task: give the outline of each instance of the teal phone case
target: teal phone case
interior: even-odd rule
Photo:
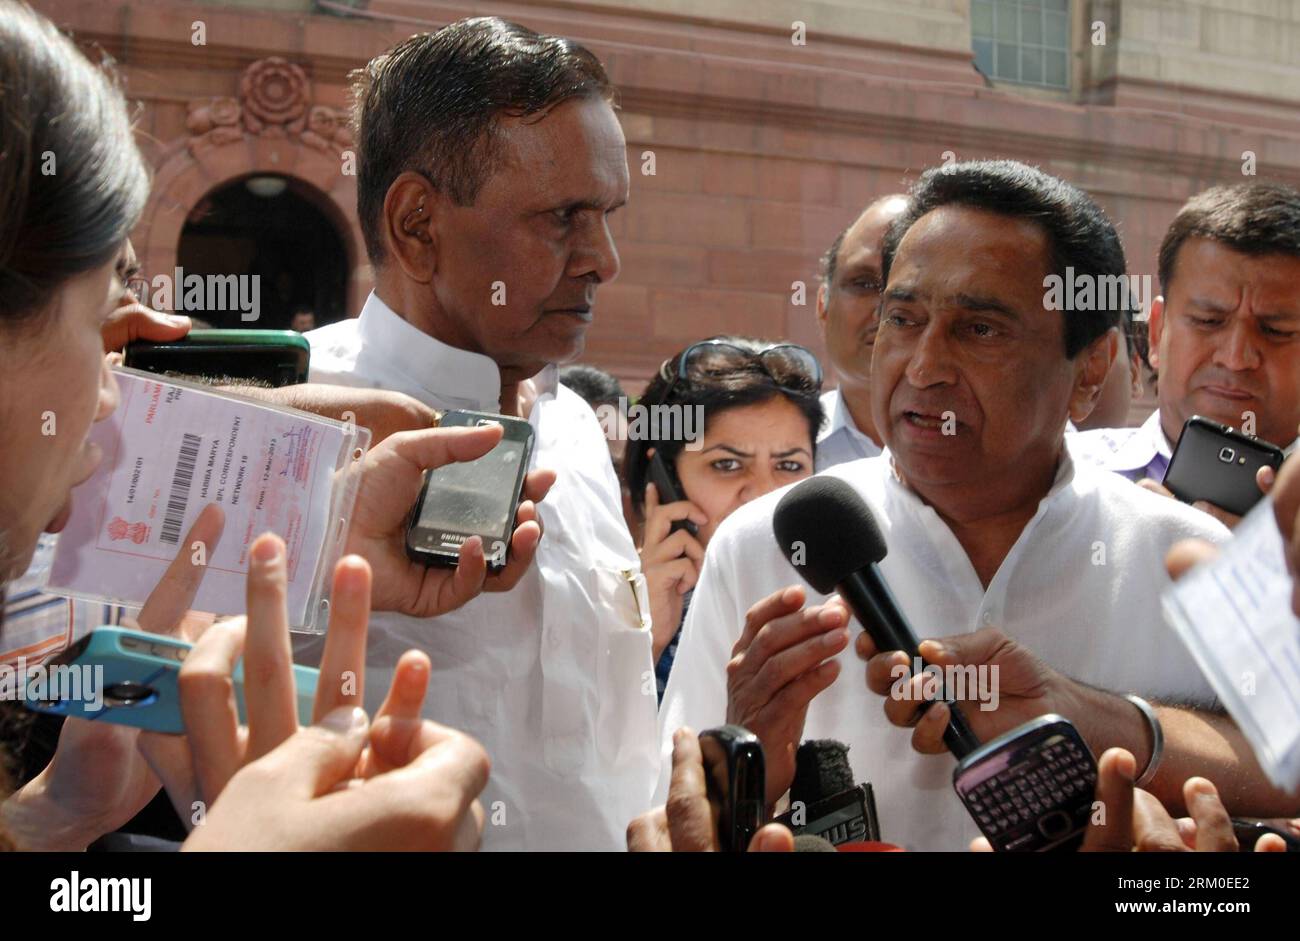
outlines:
[[[178,672],[192,644],[172,637],[118,627],[101,626],[40,667],[29,668],[25,692],[25,705],[34,711],[86,720],[119,724],[162,733],[184,734],[178,687]],[[293,665],[299,724],[311,724],[319,670],[307,666]],[[242,658],[233,674],[234,691],[240,722],[246,721]]]

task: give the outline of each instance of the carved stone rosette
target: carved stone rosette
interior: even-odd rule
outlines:
[[[252,63],[240,77],[239,98],[219,97],[189,102],[187,127],[192,135],[186,144],[193,155],[204,149],[239,142],[249,135],[293,139],[319,151],[340,154],[354,142],[346,113],[342,110],[312,103],[311,86],[302,68],[279,57],[269,57]]]

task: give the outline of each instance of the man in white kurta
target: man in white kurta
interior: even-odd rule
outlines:
[[[430,620],[377,611],[370,619],[365,692],[371,712],[381,703],[399,655],[411,647],[427,652],[434,665],[423,714],[472,735],[485,746],[493,763],[490,781],[480,799],[488,815],[482,839],[484,849],[623,849],[626,823],[647,808],[657,766],[653,672],[644,585],[635,548],[620,514],[619,490],[600,428],[587,403],[557,381],[552,366],[536,379],[540,394],[528,418],[535,435],[531,468],[555,469],[558,480],[538,507],[544,533],[532,566],[510,592],[482,594],[461,609]],[[372,293],[359,317],[311,331],[311,381],[356,386],[376,386],[406,393],[435,408],[500,412],[499,369],[490,358],[450,347],[410,325]],[[320,640],[300,640],[297,648],[308,660]]]
[[[480,740],[493,764],[481,801],[486,812],[484,849],[622,850],[628,822],[648,808],[657,770],[656,695],[644,578],[621,512],[620,493],[596,416],[574,392],[557,385],[555,365],[580,358],[596,312],[597,290],[620,273],[608,219],[629,199],[626,141],[612,105],[615,93],[597,57],[576,43],[491,17],[472,17],[408,38],[370,62],[355,80],[358,214],[376,287],[358,319],[312,331],[311,379],[341,384],[376,385],[410,394],[430,407],[495,412],[528,420],[535,434],[531,467],[556,472],[556,482],[536,508],[542,534],[532,563],[508,591],[482,594],[451,613],[429,619],[379,612],[371,619],[366,694],[371,706],[381,696],[400,654],[414,646],[433,660],[425,714]],[[406,613],[426,610],[386,595],[384,605]]]
[[[1118,476],[1076,465],[1063,443],[1065,421],[1087,416],[1111,368],[1108,335],[1119,310],[1060,311],[1049,308],[1043,285],[1057,266],[1069,264],[1098,277],[1124,272],[1125,262],[1116,232],[1094,201],[1065,182],[1012,161],[973,161],[932,169],[923,174],[881,246],[882,298],[871,369],[871,414],[888,452],[822,472],[844,479],[862,495],[880,526],[888,552],[880,568],[920,638],[941,638],[995,627],[1068,678],[1114,691],[1204,706],[1213,692],[1162,616],[1158,595],[1168,582],[1162,560],[1173,543],[1187,536],[1222,542],[1228,531],[1204,514],[1134,487]],[[953,758],[913,752],[906,733],[890,725],[836,614],[817,619],[828,626],[803,636],[780,614],[741,639],[748,609],[801,578],[776,544],[771,525],[780,490],[738,509],[711,541],[661,709],[661,753],[666,767],[673,732],[684,723],[700,730],[732,718],[752,728],[769,752],[768,800],[789,785],[788,749],[800,738],[832,738],[846,742],[855,777],[874,786],[883,839],[915,849],[963,850],[978,830],[951,789]],[[809,590],[810,605],[827,600]],[[980,726],[997,726],[1001,712]],[[1133,725],[1145,721],[1132,706]]]
[[[889,549],[880,569],[920,638],[949,636],[994,625],[1070,677],[1101,688],[1179,703],[1210,704],[1214,693],[1160,611],[1159,593],[1169,583],[1162,564],[1165,553],[1178,539],[1198,537],[1219,543],[1228,532],[1206,514],[1135,487],[1115,474],[1074,465],[1066,454],[1051,490],[985,591],[959,543],[937,514],[895,477],[888,455],[839,465],[823,473],[847,480],[866,499]],[[788,487],[742,506],[720,527],[708,549],[660,713],[662,756],[671,759],[671,733],[684,725],[700,730],[724,723],[727,711],[726,666],[750,606],[785,585],[804,583],[777,546],[772,530],[773,511]],[[841,674],[809,706],[803,738],[833,738],[847,743],[856,780],[872,782],[884,840],[918,850],[962,850],[979,833],[952,789],[953,759],[914,753],[904,733],[887,722],[880,698],[866,689],[861,662],[849,648],[840,654]],[[808,605],[829,599],[808,588]],[[656,804],[666,795],[664,774]]]

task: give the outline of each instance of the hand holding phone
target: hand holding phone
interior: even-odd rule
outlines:
[[[176,736],[185,733],[178,684],[180,670],[195,645],[175,637],[104,625],[77,641],[45,665],[45,683],[26,687],[26,707],[44,713],[127,726]],[[300,665],[293,666],[299,722],[310,724],[319,671]],[[240,722],[246,721],[243,662],[235,664],[231,677]]]
[[[202,377],[216,379],[255,380],[276,387],[307,382],[311,346],[306,338],[292,330],[214,330],[192,330],[181,338],[159,342],[136,341],[126,345],[124,365],[158,374]]]
[[[498,424],[504,430],[500,442],[485,455],[470,461],[450,463],[427,471],[423,488],[411,514],[411,523],[406,534],[406,548],[411,559],[427,565],[456,567],[461,546],[473,535],[481,539],[489,566],[494,572],[504,569],[533,444],[532,425],[520,419],[485,413],[456,410],[443,414],[439,427],[481,427]]]
[[[1230,427],[1200,416],[1192,416],[1185,423],[1162,483],[1179,500],[1188,503],[1205,501],[1237,516],[1245,516],[1264,496],[1255,479],[1259,469],[1265,465],[1277,470],[1285,459],[1282,450],[1271,443],[1243,434]]]
[[[1089,823],[1097,781],[1097,761],[1072,723],[1058,715],[1048,713],[990,741],[962,759],[953,773],[954,789],[995,851],[1022,852],[1054,850],[1073,851],[1081,845]]]
[[[649,462],[649,475],[655,487],[646,487],[643,509],[644,526],[639,554],[648,589],[652,621],[652,653],[657,662],[680,628],[687,594],[697,584],[704,557],[704,547],[698,536],[698,524],[690,516],[706,523],[707,518],[699,508],[683,498],[669,478],[664,460],[656,449]]]
[[[729,724],[701,732],[699,736],[709,800],[717,812],[719,848],[724,852],[745,852],[755,834],[767,821],[765,768],[762,744],[755,734],[738,725]]]
[[[739,726],[728,726],[697,735],[689,728],[680,728],[673,735],[671,780],[665,803],[635,818],[627,828],[627,845],[630,852],[718,852],[729,848],[733,852],[791,852],[794,848],[794,837],[789,828],[776,822],[759,827],[752,835],[736,831],[730,814],[724,807],[724,790],[729,794],[737,793],[731,782],[738,779],[752,781],[753,775],[743,768],[755,754],[761,760],[761,745]],[[727,757],[728,743],[746,742],[742,751],[733,751],[730,764]],[[761,800],[765,787],[759,782],[754,793]],[[727,847],[721,841],[721,828],[729,834]],[[752,791],[753,783],[741,787]]]
[[[138,746],[141,737],[136,729],[109,723],[75,721],[64,723],[52,761],[21,790],[61,794],[60,802],[44,805],[42,812],[27,825],[10,817],[10,833],[24,848],[82,852],[91,841],[126,824],[156,796],[158,787]],[[205,618],[194,617],[189,609],[208,568],[194,564],[190,551],[181,551],[176,556],[138,614],[136,621],[154,637],[168,635],[188,638],[196,635]],[[181,544],[187,547],[198,541],[212,549],[220,542],[225,518],[219,505],[210,504],[198,515]]]
[[[345,551],[365,557],[374,567],[373,609],[397,611],[415,617],[435,617],[458,608],[483,591],[509,591],[527,571],[542,536],[535,504],[543,499],[556,479],[554,471],[536,470],[526,474],[521,502],[515,514],[509,540],[509,557],[504,568],[490,574],[485,556],[492,547],[476,538],[462,544],[456,567],[430,566],[412,559],[406,542],[414,521],[410,511],[425,490],[425,471],[459,461],[468,462],[484,456],[500,442],[503,430],[499,424],[469,427],[442,427],[395,433],[367,452]]]
[[[650,479],[656,489],[660,504],[678,502],[686,499],[674,472],[670,470],[659,450],[655,448],[655,452],[650,459],[648,470]],[[698,535],[698,525],[689,519],[674,520],[670,527],[670,534],[683,530],[694,536]]]

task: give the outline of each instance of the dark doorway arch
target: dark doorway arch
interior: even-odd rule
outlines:
[[[242,322],[239,310],[194,312],[217,328],[290,329],[295,311],[311,310],[317,327],[346,316],[348,267],[346,247],[337,225],[321,207],[328,199],[301,180],[282,175],[256,174],[225,182],[205,195],[191,211],[182,230],[177,249],[177,264],[189,274],[259,276],[260,316],[256,323]]]

